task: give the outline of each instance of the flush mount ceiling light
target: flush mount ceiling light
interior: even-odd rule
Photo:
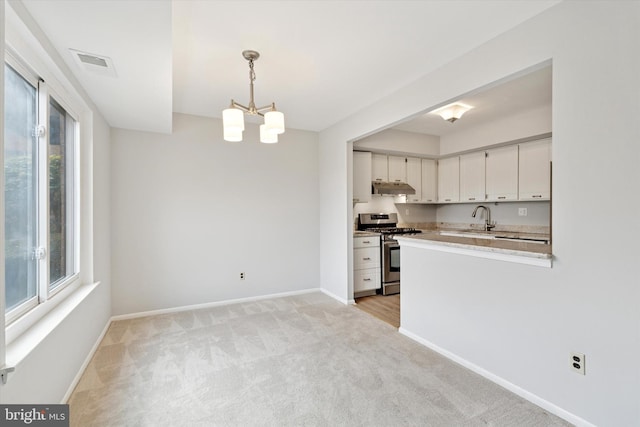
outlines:
[[[463,114],[474,107],[461,103],[455,102],[454,103],[444,106],[431,112],[432,113],[440,115],[443,119],[452,123],[461,118]]]
[[[232,99],[229,108],[223,110],[223,117],[224,139],[231,142],[242,141],[242,133],[244,130],[244,113],[251,115],[258,115],[264,117],[264,124],[260,125],[260,141],[264,143],[274,143],[278,142],[278,135],[285,132],[283,113],[276,110],[275,103],[262,107],[256,108],[254,100],[254,82],[256,78],[254,70],[254,63],[260,56],[258,52],[251,50],[246,50],[241,53],[245,59],[249,61],[250,94],[250,98],[248,106],[241,105]],[[262,113],[267,110],[268,112]]]

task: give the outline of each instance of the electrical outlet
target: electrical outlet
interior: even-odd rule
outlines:
[[[527,208],[518,208],[518,215],[521,216],[527,216],[528,212],[527,213]]]
[[[580,353],[572,352],[570,355],[570,367],[573,371],[582,375],[585,375],[585,355]]]
[[[409,209],[406,209],[405,211],[405,215],[409,215],[410,213]]]
[[[245,273],[243,272],[240,273],[240,278],[241,280],[245,280]]]

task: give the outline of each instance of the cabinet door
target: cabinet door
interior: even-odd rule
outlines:
[[[407,174],[407,183],[416,190],[415,194],[406,196],[407,203],[418,203],[422,202],[422,170],[421,159],[417,158],[407,158],[406,166]]]
[[[551,152],[551,139],[543,140],[525,143],[519,145],[519,200],[550,200]]]
[[[353,152],[353,202],[367,202],[371,201],[372,163],[372,157],[370,152]]]
[[[459,202],[459,157],[452,157],[438,160],[438,202],[440,203]]]
[[[381,288],[381,275],[379,267],[378,269],[374,269],[354,270],[354,292],[360,292],[364,291],[377,289]]]
[[[389,181],[388,176],[388,168],[387,155],[381,154],[372,154],[372,181],[387,182]]]
[[[388,156],[388,168],[389,182],[407,182],[407,176],[406,161],[405,157],[392,156]]]
[[[508,146],[501,148],[487,150],[486,165],[486,186],[487,200],[492,201],[502,201],[517,200],[518,196],[518,146]]]
[[[357,270],[373,268],[380,268],[381,262],[380,264],[381,259],[380,248],[378,247],[373,247],[369,248],[362,248],[354,249],[354,270]]]
[[[485,189],[485,152],[481,151],[463,155],[460,156],[460,202],[467,202],[484,201],[486,196]]]
[[[437,203],[437,170],[436,161],[432,159],[422,159],[421,162],[422,174],[421,172],[422,183],[421,187],[422,193],[422,201],[428,203]]]
[[[370,236],[362,236],[354,237],[354,249],[363,248],[367,248],[376,247],[379,251],[380,243],[380,235],[372,235]]]

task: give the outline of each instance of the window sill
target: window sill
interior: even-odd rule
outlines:
[[[71,313],[99,286],[100,282],[84,285],[71,285],[62,291],[53,299],[47,302],[55,302],[52,300],[57,299],[56,304],[46,308],[48,311],[37,320],[25,327],[29,319],[27,318],[19,319],[7,327],[6,332],[7,347],[6,348],[6,365],[15,367],[24,359],[57,327],[62,323],[67,316]]]

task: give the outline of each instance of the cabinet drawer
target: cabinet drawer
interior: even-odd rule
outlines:
[[[356,248],[379,247],[380,245],[380,236],[376,235],[375,236],[361,237],[355,237],[354,240],[354,249]]]
[[[369,290],[377,289],[381,288],[381,281],[380,268],[375,269],[357,270],[354,273],[354,292],[359,292]]]
[[[354,269],[357,270],[361,269],[378,268],[380,267],[380,247],[371,247],[369,248],[359,248],[354,250]]]

